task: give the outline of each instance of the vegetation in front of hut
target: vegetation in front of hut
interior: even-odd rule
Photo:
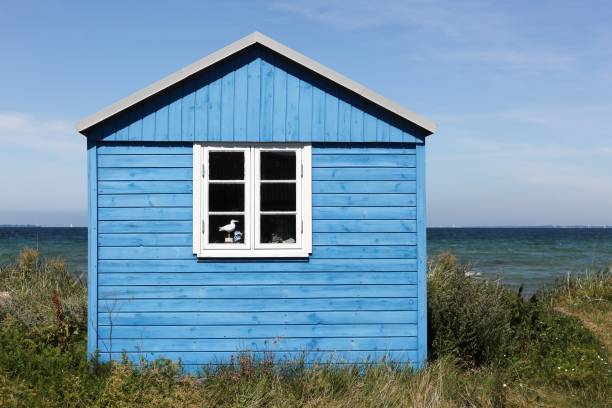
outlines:
[[[72,276],[60,260],[41,258],[36,251],[25,249],[14,264],[0,267],[0,406],[164,406],[335,406],[413,406],[417,407],[456,406],[530,406],[610,406],[612,379],[606,336],[610,331],[611,273],[609,268],[593,274],[567,279],[554,288],[527,298],[500,285],[470,275],[468,266],[458,264],[455,258],[447,254],[432,261],[429,268],[430,365],[417,373],[391,364],[371,364],[362,369],[323,364],[306,368],[299,361],[279,364],[266,360],[256,362],[245,352],[232,364],[196,377],[183,375],[178,364],[163,360],[137,364],[127,362],[103,364],[86,361],[86,288],[84,282]]]

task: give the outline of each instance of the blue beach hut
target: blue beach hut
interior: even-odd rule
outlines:
[[[124,352],[132,359],[179,358],[187,368],[227,361],[239,351],[267,352],[280,359],[306,356],[307,361],[328,360],[351,363],[385,359],[420,366],[426,361],[427,345],[426,290],[425,139],[435,131],[435,124],[260,33],[253,33],[77,123],[77,130],[87,137],[89,214],[89,353],[99,352],[102,359],[118,359]]]

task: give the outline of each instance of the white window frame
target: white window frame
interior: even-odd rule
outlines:
[[[195,143],[193,149],[193,252],[199,258],[301,258],[308,257],[312,252],[312,197],[311,145],[292,143],[279,144]],[[245,151],[245,174],[244,178],[245,188],[244,226],[241,226],[245,237],[243,244],[208,243],[208,191],[207,187],[210,182],[208,178],[208,154],[212,151]],[[296,243],[289,244],[277,243],[260,243],[260,185],[268,181],[262,181],[260,175],[260,152],[275,151],[296,151]],[[268,182],[294,182],[289,180],[271,180]],[[267,213],[293,213],[280,211]],[[217,181],[221,183],[240,181]]]

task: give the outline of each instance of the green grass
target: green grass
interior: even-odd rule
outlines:
[[[429,268],[430,362],[428,367],[416,373],[405,367],[396,367],[391,364],[371,364],[362,369],[323,364],[307,368],[298,361],[276,365],[269,361],[254,361],[246,354],[240,355],[234,364],[197,376],[183,375],[178,364],[164,360],[135,365],[127,362],[100,364],[86,361],[86,286],[70,274],[60,260],[42,258],[33,250],[24,250],[16,263],[0,267],[0,406],[73,406],[116,407],[152,406],[317,407],[367,407],[372,406],[457,407],[610,406],[612,387],[609,356],[600,333],[585,326],[577,314],[586,310],[608,311],[612,287],[609,271],[567,280],[547,291],[528,299],[499,285],[468,276],[469,266],[458,264],[452,255],[444,255],[431,262]],[[610,313],[601,316],[609,325]]]
[[[545,294],[552,308],[566,314],[579,318],[589,330],[597,334],[607,348],[608,353],[612,353],[612,265],[581,275],[569,275],[554,288]]]

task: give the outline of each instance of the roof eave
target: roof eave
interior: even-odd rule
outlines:
[[[203,58],[128,96],[90,116],[83,119],[76,124],[76,130],[82,134],[95,125],[140,102],[187,78],[208,67],[254,44],[258,43],[321,75],[334,82],[418,126],[431,134],[436,131],[437,125],[433,122],[426,119],[356,82],[317,62],[290,48],[258,32],[253,32],[247,36]]]

